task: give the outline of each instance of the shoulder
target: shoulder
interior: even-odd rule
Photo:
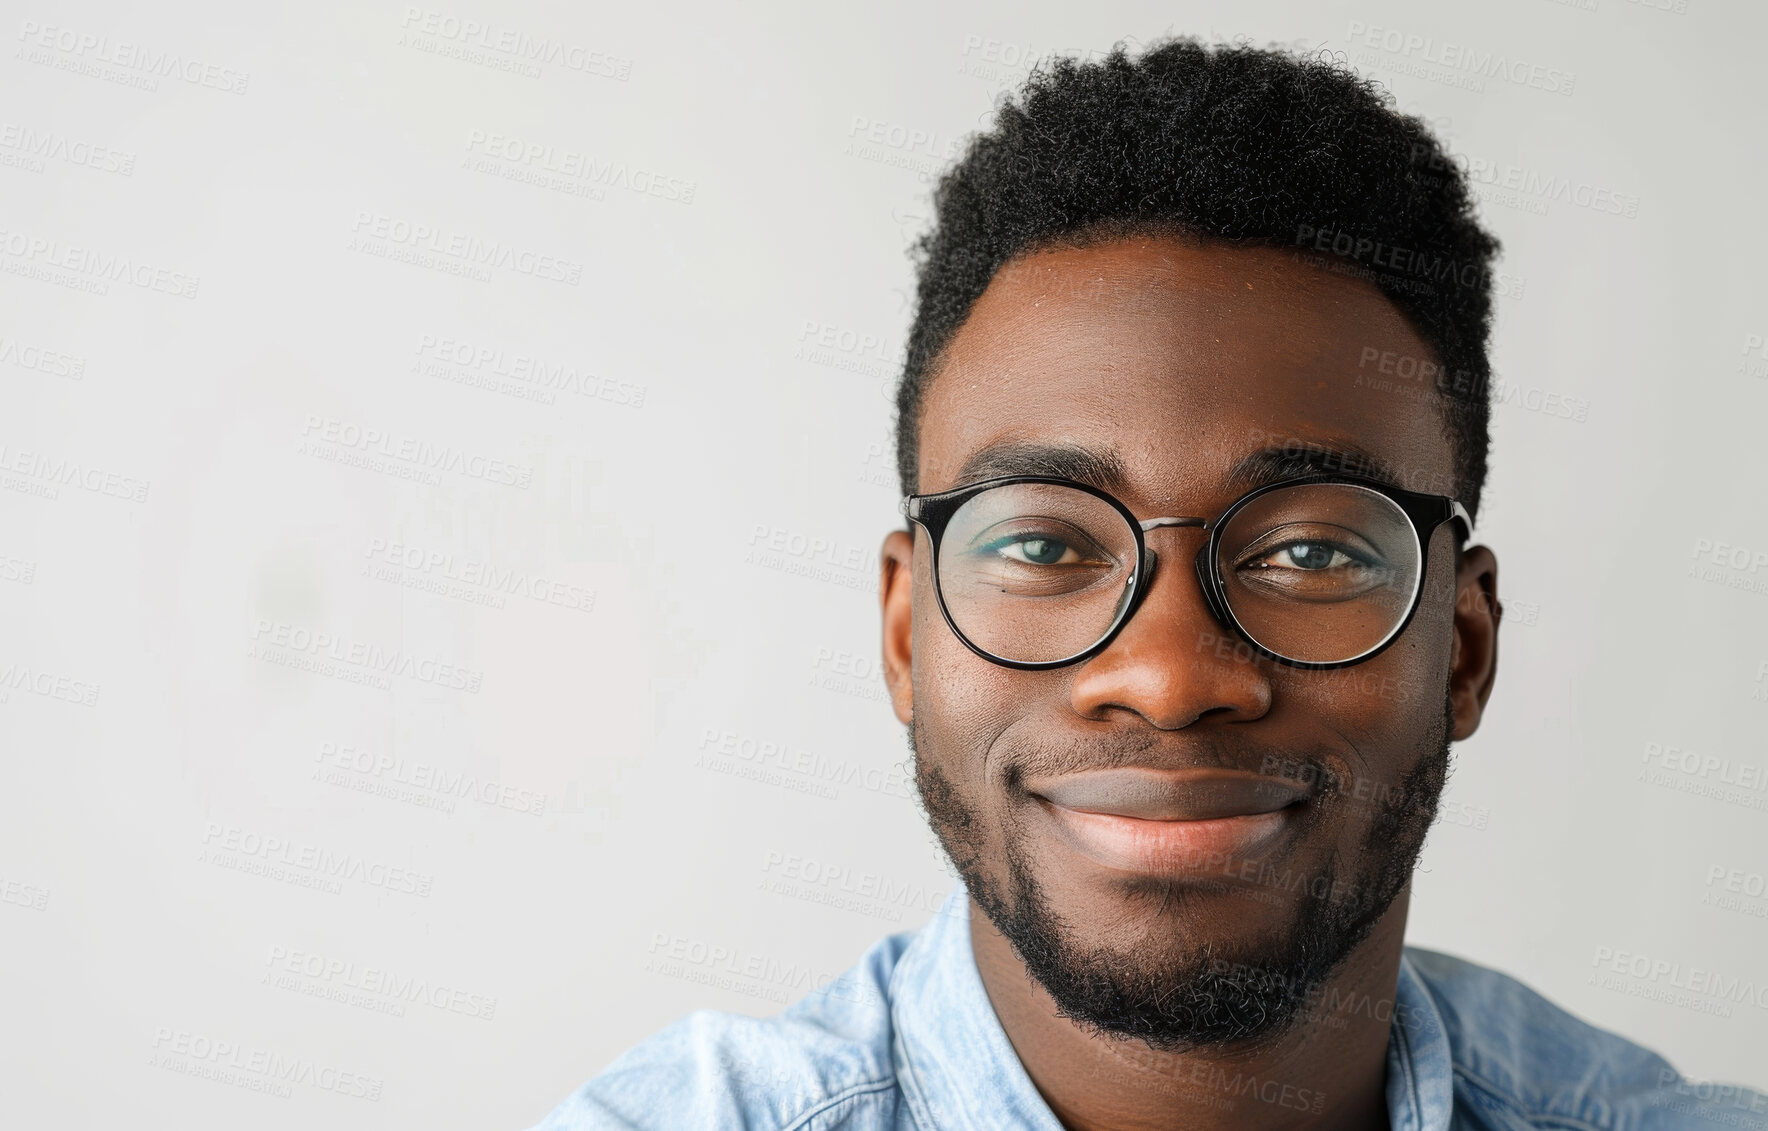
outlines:
[[[686,1015],[626,1052],[562,1103],[532,1131],[586,1131],[592,1129],[742,1128],[746,1131],[824,1131],[835,1128],[869,1131],[895,1128],[898,1099],[893,1057],[889,985],[898,960],[915,933],[904,932],[881,939],[849,971],[808,992],[776,1017],[760,1018],[704,1009]]]
[[[1501,1125],[1599,1131],[1622,1128],[1658,1131],[1686,1128],[1768,1130],[1768,1096],[1739,1086],[1688,1082],[1664,1057],[1613,1032],[1585,1022],[1509,975],[1441,952],[1407,946],[1405,956],[1425,986],[1445,1028],[1452,1054],[1458,1105],[1463,1098],[1490,1116],[1509,1116]]]

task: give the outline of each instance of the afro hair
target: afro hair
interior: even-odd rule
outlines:
[[[898,473],[904,494],[918,491],[920,412],[938,358],[1002,265],[1040,249],[1144,233],[1293,249],[1301,258],[1367,279],[1382,291],[1437,354],[1438,387],[1458,497],[1475,517],[1486,473],[1490,420],[1488,342],[1496,240],[1478,225],[1464,174],[1420,119],[1397,112],[1384,89],[1329,59],[1245,45],[1204,45],[1193,38],[1160,40],[1132,60],[1121,45],[1092,62],[1057,56],[1034,69],[1016,98],[1004,98],[991,130],[976,135],[934,188],[934,226],[911,247],[917,279],[915,309],[895,403]]]

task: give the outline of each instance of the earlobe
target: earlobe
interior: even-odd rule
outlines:
[[[1497,663],[1497,638],[1502,609],[1497,596],[1497,562],[1494,554],[1486,546],[1473,546],[1463,552],[1458,570],[1451,659],[1450,692],[1454,715],[1453,740],[1464,740],[1476,731],[1494,683]]]
[[[880,551],[880,598],[882,618],[882,647],[883,675],[896,717],[906,726],[912,723],[912,682],[911,675],[915,538],[910,531],[896,530],[886,536]]]

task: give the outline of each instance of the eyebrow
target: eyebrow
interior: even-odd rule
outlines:
[[[1379,457],[1356,445],[1344,441],[1314,442],[1291,439],[1281,445],[1272,445],[1243,457],[1229,473],[1228,483],[1246,491],[1271,482],[1315,474],[1332,474],[1362,477],[1399,489],[1406,486],[1397,469]]]
[[[1114,494],[1125,493],[1129,479],[1124,463],[1115,449],[1097,449],[1074,445],[1058,445],[1021,441],[1007,441],[981,449],[969,457],[959,470],[953,489],[991,478],[1025,475],[1041,475],[1071,479]]]
[[[1114,449],[1020,441],[1007,441],[978,450],[964,462],[950,490],[989,479],[1025,475],[1052,476],[1074,480],[1118,496],[1128,492],[1130,477],[1120,454]],[[1403,479],[1390,464],[1359,446],[1343,441],[1315,442],[1292,439],[1281,445],[1272,445],[1244,456],[1227,474],[1228,487],[1243,492],[1273,482],[1315,474],[1339,474],[1363,477],[1396,487],[1404,487]]]

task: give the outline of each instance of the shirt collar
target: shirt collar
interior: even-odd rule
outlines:
[[[1444,1023],[1420,974],[1402,950],[1388,1050],[1387,1098],[1392,1131],[1450,1131],[1453,1107],[1453,1054]]]
[[[1063,1131],[1026,1072],[991,1005],[975,962],[970,936],[968,892],[960,882],[904,952],[893,973],[891,991],[895,1055],[900,1086],[918,1121],[939,1131],[981,1131],[1006,1125],[1041,1131]],[[1402,954],[1388,1052],[1387,1100],[1393,1131],[1449,1131],[1452,1110],[1452,1063],[1446,1031],[1429,993],[1410,961]]]
[[[980,1131],[1003,1126],[1023,1127],[1037,1131],[1064,1131],[1026,1072],[991,1005],[975,962],[969,931],[969,896],[960,882],[900,958],[892,978],[891,994],[899,1084],[919,1123],[939,1131]]]

